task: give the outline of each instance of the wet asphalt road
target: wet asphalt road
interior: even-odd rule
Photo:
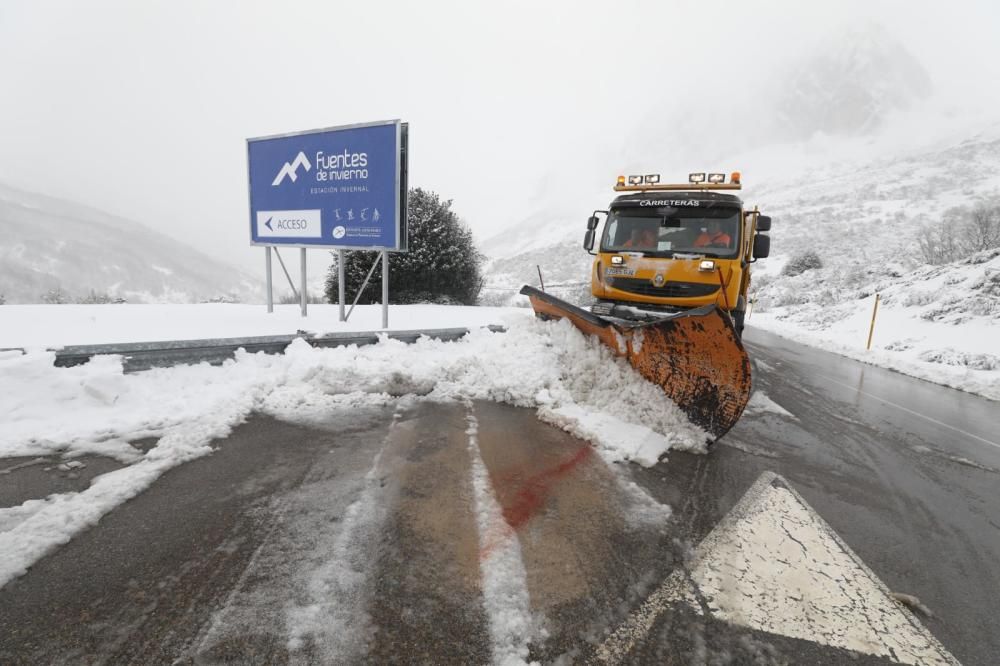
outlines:
[[[172,471],[0,591],[0,663],[489,663],[504,640],[496,618],[524,609],[531,620],[528,658],[544,662],[583,663],[672,574],[766,470],[781,474],[891,590],[917,596],[934,614],[920,621],[963,664],[995,664],[1000,653],[1000,556],[1000,457],[998,404],[818,351],[751,329],[746,337],[755,366],[755,386],[792,415],[752,411],[706,456],[676,453],[654,468],[607,464],[585,444],[536,419],[533,412],[497,404],[405,404],[335,413],[321,422],[292,424],[257,415],[218,444],[217,452]],[[631,649],[628,660],[637,663],[890,663],[811,642],[739,627],[677,607],[660,615]],[[6,507],[86,482],[87,476],[43,473],[41,465],[26,465],[0,478],[0,499]],[[475,469],[482,469],[495,495],[496,512],[484,507]],[[96,459],[86,469],[104,469]]]

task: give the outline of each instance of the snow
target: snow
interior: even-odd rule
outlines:
[[[270,315],[262,305],[212,303],[208,304],[11,305],[0,306],[0,348],[55,348],[72,345],[246,337],[293,334],[300,330],[314,333],[468,327],[502,324],[510,317],[529,317],[531,312],[522,309],[433,305],[389,305],[389,329],[381,329],[381,305],[358,305],[347,322],[339,322],[338,305],[308,305],[308,317],[302,318],[298,305],[276,305]]]
[[[753,392],[745,408],[747,414],[753,414],[770,413],[791,418],[795,418],[793,414],[774,401],[765,393],[758,389]]]
[[[478,446],[478,423],[470,404],[467,419],[468,448],[471,461],[471,476],[480,549],[480,567],[484,605],[488,620],[491,639],[492,663],[507,666],[527,663],[530,642],[537,636],[542,636],[540,621],[532,615],[525,569],[518,534],[506,523]]]
[[[881,304],[877,315],[871,351],[866,347],[874,300],[873,296],[829,308],[802,306],[774,307],[765,312],[753,311],[747,327],[762,329],[800,343],[816,347],[869,364],[886,368],[925,380],[976,394],[1000,401],[1000,358],[997,354],[996,342],[999,331],[995,321],[987,317],[965,317],[956,323],[923,319],[921,313],[933,306],[918,305],[919,299],[903,300]]]
[[[708,434],[696,427],[650,383],[598,341],[584,336],[567,321],[544,322],[523,315],[507,319],[508,332],[499,334],[480,327],[454,343],[424,338],[411,345],[383,337],[379,344],[361,347],[313,348],[300,339],[292,342],[284,355],[238,353],[220,366],[188,365],[124,374],[121,357],[105,356],[72,368],[54,368],[52,351],[6,352],[0,358],[0,457],[98,453],[132,464],[96,478],[86,491],[47,498],[45,506],[5,520],[6,531],[0,533],[0,585],[21,574],[40,557],[150,485],[167,469],[212,452],[211,441],[225,437],[254,410],[289,420],[311,419],[329,407],[386,405],[396,396],[415,395],[434,401],[490,400],[538,410],[539,416],[590,440],[606,459],[653,465],[671,448],[704,451]],[[146,437],[159,439],[145,455],[129,443]],[[616,419],[624,414],[634,426],[626,426]]]
[[[365,476],[363,488],[356,500],[349,505],[341,519],[340,531],[324,549],[324,562],[313,570],[306,573],[302,598],[286,609],[286,624],[289,634],[287,647],[293,658],[308,658],[307,646],[318,650],[324,661],[334,662],[348,655],[358,655],[364,651],[368,636],[374,631],[367,614],[362,611],[365,583],[374,564],[370,548],[356,549],[355,545],[359,540],[371,547],[370,535],[385,519],[388,513],[384,499],[381,463],[386,442],[376,456],[370,469]]]
[[[658,433],[647,426],[629,423],[606,413],[595,413],[575,403],[554,409],[544,408],[539,409],[539,417],[543,420],[562,428],[578,438],[605,443],[604,449],[605,457],[614,461],[623,460],[631,460],[647,467],[657,464],[659,456],[671,448],[670,438]]]
[[[137,463],[96,477],[87,490],[79,493],[54,494],[43,500],[30,500],[23,506],[4,510],[0,523],[5,531],[0,532],[0,551],[5,555],[0,561],[0,588],[12,579],[25,573],[33,563],[56,547],[67,542],[77,533],[97,523],[103,515],[142,491],[166,471],[182,463],[211,452],[208,441],[227,435],[231,424],[225,415],[204,414],[200,421],[180,425],[162,437],[156,447]]]

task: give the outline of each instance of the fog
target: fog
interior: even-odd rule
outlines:
[[[758,115],[781,90],[787,71],[824,48],[835,49],[841,35],[856,26],[871,26],[898,43],[923,66],[945,122],[960,112],[995,108],[1000,68],[1000,5],[988,1],[948,3],[876,2],[807,3],[785,2],[452,3],[96,2],[28,2],[0,4],[0,183],[77,201],[141,222],[226,261],[253,269],[260,265],[262,249],[248,246],[245,138],[394,117],[411,123],[410,185],[433,189],[449,199],[481,240],[523,219],[527,210],[548,205],[586,209],[591,202],[576,204],[577,189],[608,181],[627,166],[655,167],[642,151],[665,155],[675,141],[686,159],[704,145],[706,157],[722,156],[731,137],[755,133]],[[781,124],[760,141],[782,141]],[[734,152],[755,148],[752,142],[734,146]]]

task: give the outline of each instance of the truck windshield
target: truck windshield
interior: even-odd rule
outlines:
[[[639,252],[653,256],[671,256],[676,253],[696,254],[717,257],[735,257],[738,252],[740,209],[731,207],[707,207],[675,208],[631,209],[612,211],[605,226],[601,249],[607,252]]]

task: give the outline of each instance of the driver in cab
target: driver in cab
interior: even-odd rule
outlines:
[[[631,237],[621,247],[640,250],[656,250],[658,246],[658,227],[646,226],[641,228],[636,228],[632,230]]]
[[[722,230],[722,226],[718,220],[709,220],[705,229],[696,239],[694,243],[694,247],[699,248],[729,248],[731,244],[731,237]]]

